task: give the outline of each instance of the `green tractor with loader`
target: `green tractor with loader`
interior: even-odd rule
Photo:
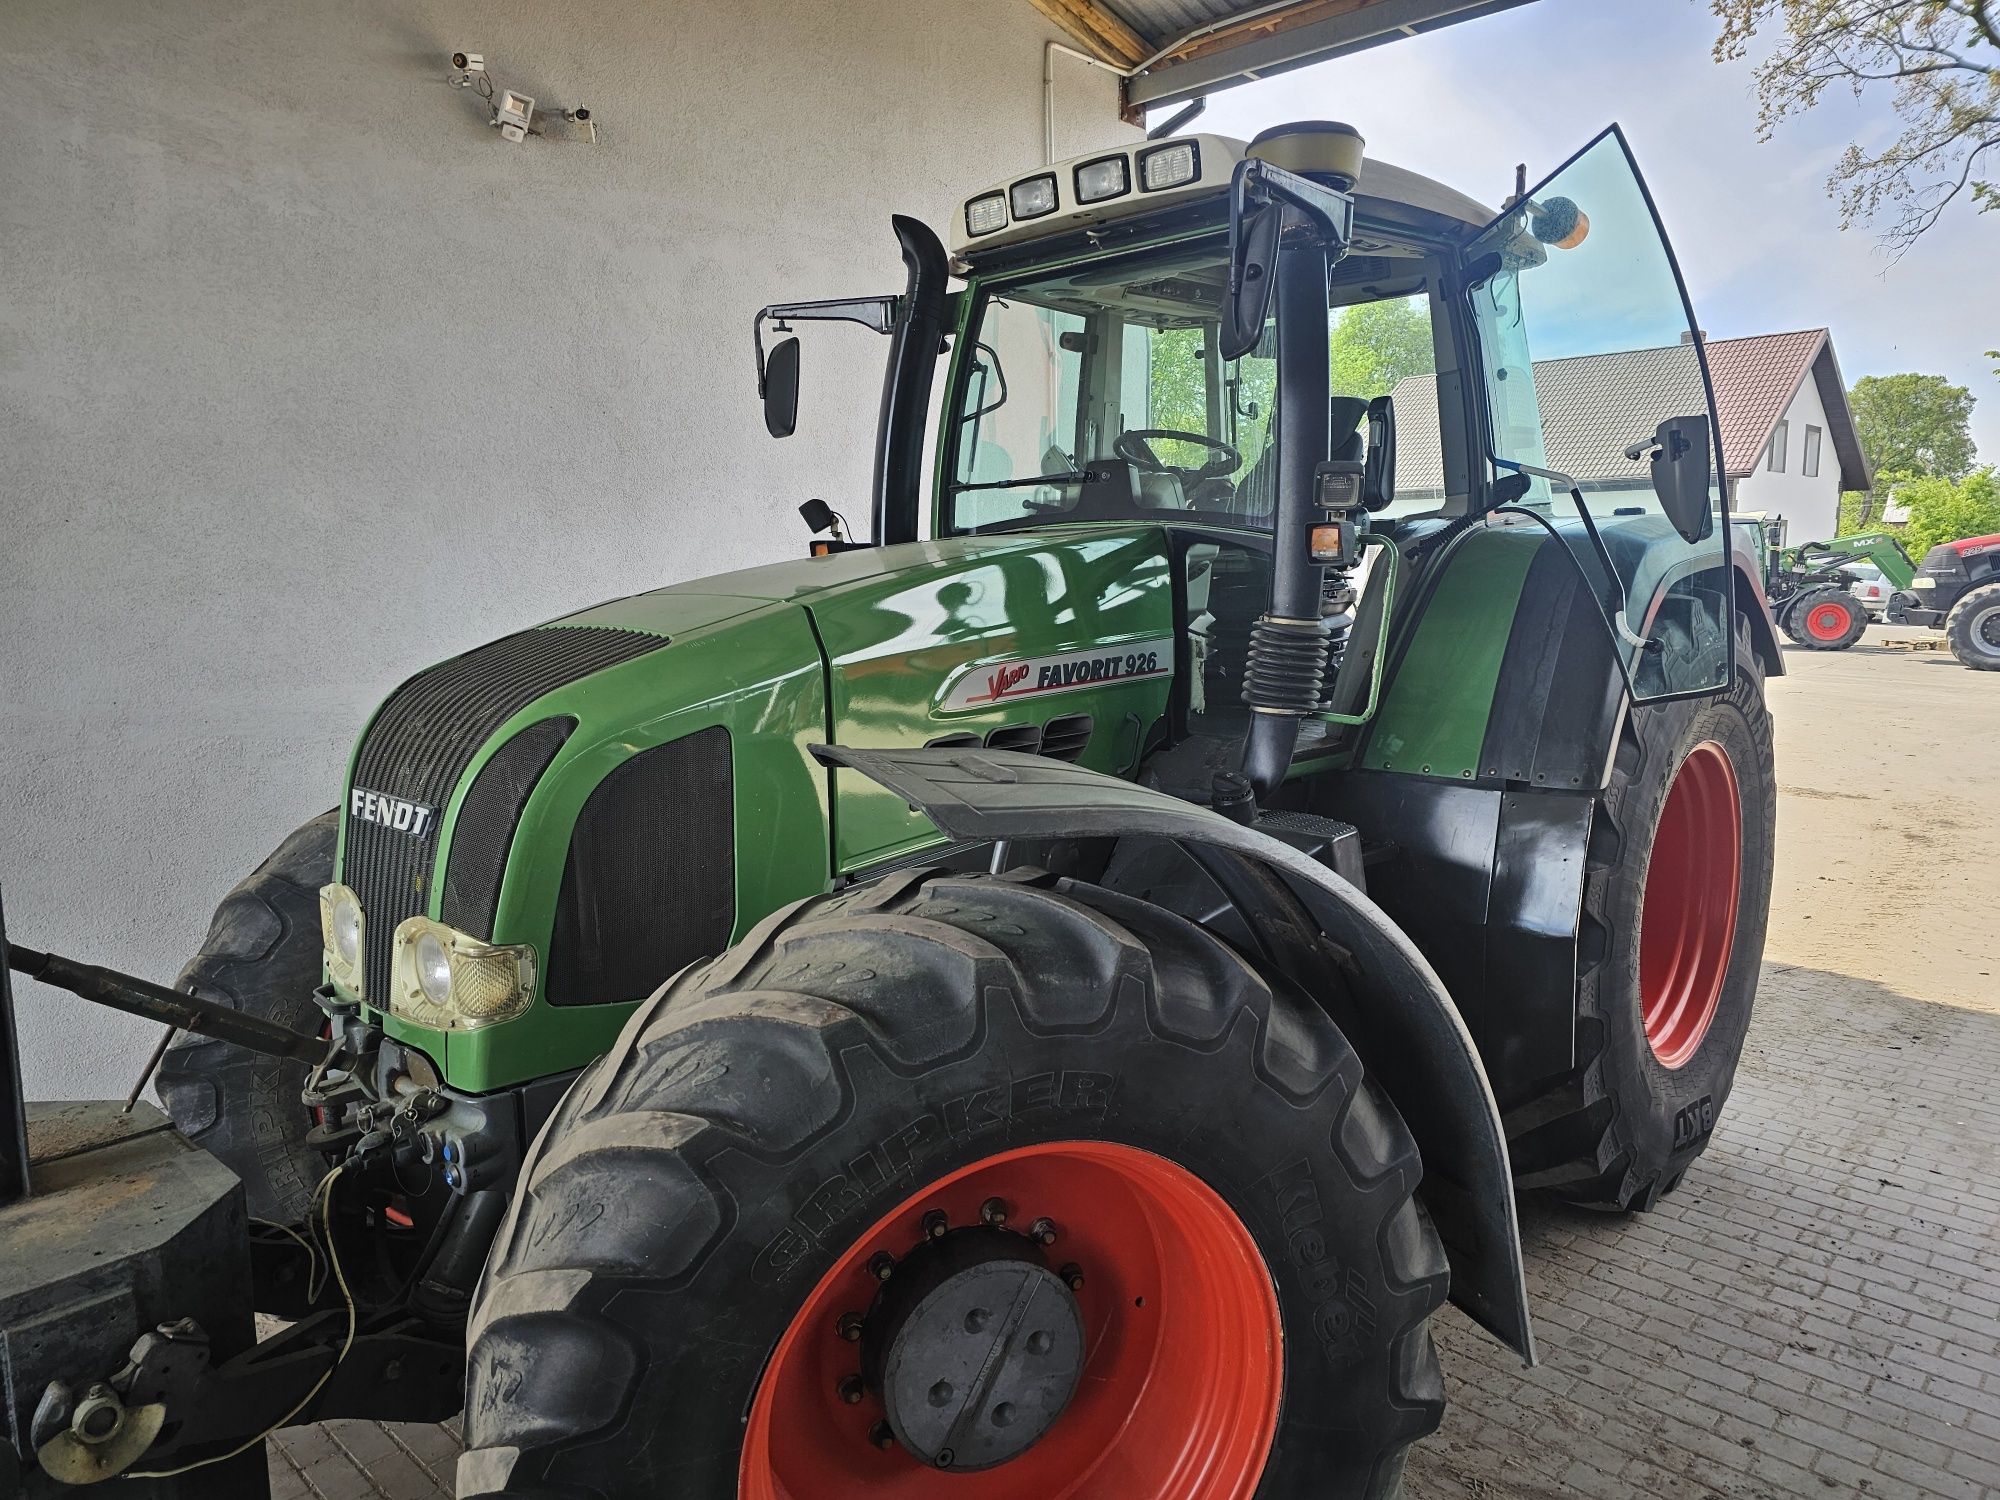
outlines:
[[[1857,562],[1872,564],[1893,591],[1882,615],[1886,624],[1923,626],[1940,632],[1959,663],[1976,670],[2000,670],[2000,534],[1968,538],[1932,546],[1920,563],[1913,561],[1897,535],[1885,530],[1787,546],[1783,517],[1754,523],[1739,518],[1760,558],[1766,601],[1779,628],[1797,645],[1813,651],[1845,650],[1859,640],[1869,622],[1865,609],[1851,591]]]
[[[1751,1016],[1771,881],[1775,784],[1763,679],[1783,669],[1753,561],[1731,542],[1707,371],[1678,269],[1623,136],[1614,128],[1499,211],[1365,154],[1353,129],[1309,122],[1257,137],[1169,136],[1026,171],[964,199],[949,238],[899,216],[900,292],[764,308],[754,324],[758,387],[773,435],[795,428],[808,324],[856,323],[888,338],[867,541],[821,500],[806,504],[810,556],[599,604],[441,662],[391,692],[361,733],[336,810],[306,824],[228,896],[175,991],[16,946],[15,970],[181,1028],[156,1077],[177,1134],[86,1106],[40,1112],[27,1142],[42,1187],[0,1213],[7,1430],[25,1495],[116,1475],[154,1495],[255,1493],[268,1430],[329,1417],[465,1420],[459,1495],[784,1500],[1387,1496],[1445,1404],[1429,1323],[1448,1299],[1525,1361],[1534,1359],[1515,1194],[1642,1212],[1678,1186],[1716,1129]],[[1535,361],[1637,348],[1687,350],[1616,445],[1626,478],[1576,480],[1548,464]],[[1413,401],[1334,379],[1329,328],[1350,310],[1396,298],[1429,321],[1435,376]],[[1437,483],[1398,488],[1397,429],[1436,446]],[[250,1307],[287,1325],[253,1343]]]

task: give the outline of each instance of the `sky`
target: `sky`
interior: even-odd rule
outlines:
[[[1770,143],[1758,142],[1751,60],[1718,66],[1710,57],[1717,23],[1702,0],[1537,0],[1520,8],[1219,93],[1191,130],[1246,138],[1270,125],[1301,118],[1341,119],[1364,133],[1370,154],[1433,177],[1495,206],[1512,189],[1517,162],[1537,182],[1610,122],[1623,126],[1674,242],[1700,323],[1712,338],[1828,326],[1845,380],[1908,371],[1945,375],[1977,398],[1972,424],[1983,462],[2000,462],[2000,384],[1982,350],[2000,347],[2000,212],[1979,215],[1960,203],[1900,258],[1882,247],[1876,227],[1842,228],[1825,180],[1849,140],[1885,141],[1897,131],[1886,88],[1861,98],[1830,90],[1812,112],[1781,125]]]

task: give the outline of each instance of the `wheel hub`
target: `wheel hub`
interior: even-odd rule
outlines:
[[[892,1436],[907,1451],[934,1468],[971,1472],[1004,1463],[1031,1448],[1060,1417],[1078,1386],[1085,1355],[1083,1320],[1071,1286],[1046,1260],[1034,1239],[1001,1228],[980,1226],[954,1230],[925,1243],[891,1269],[863,1325],[862,1348],[863,1379],[882,1399]]]

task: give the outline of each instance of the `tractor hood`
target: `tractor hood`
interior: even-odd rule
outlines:
[[[672,634],[787,605],[805,610],[827,661],[829,731],[835,742],[859,748],[906,748],[939,740],[1043,751],[1105,770],[1128,770],[1137,760],[1139,733],[1162,713],[1173,668],[1172,605],[1166,537],[1158,527],[1063,528],[912,543],[772,564],[681,584],[601,605],[558,623]],[[858,869],[938,841],[932,824],[861,777],[837,782],[833,861],[842,872]]]
[[[826,888],[833,878],[940,842],[934,826],[871,781],[818,766],[806,747],[827,740],[863,748],[905,748],[947,738],[1042,752],[1111,772],[1131,769],[1146,731],[1163,712],[1174,666],[1168,541],[1159,527],[1072,528],[907,544],[756,567],[614,600],[493,642],[418,674],[387,698],[357,745],[344,794],[338,881],[353,891],[364,916],[360,959],[333,983],[439,1064],[451,1085],[475,1092],[548,1076],[603,1052],[634,1004],[688,962],[721,950],[763,913]],[[533,954],[532,992],[524,1010],[495,1021],[422,1004],[394,935],[419,918]]]

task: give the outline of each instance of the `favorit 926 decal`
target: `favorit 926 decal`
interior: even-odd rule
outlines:
[[[1168,637],[1130,642],[1115,648],[1096,648],[1038,657],[972,664],[951,679],[938,704],[939,712],[957,712],[987,707],[1000,702],[1085,688],[1108,682],[1169,676],[1173,669],[1173,641]]]

